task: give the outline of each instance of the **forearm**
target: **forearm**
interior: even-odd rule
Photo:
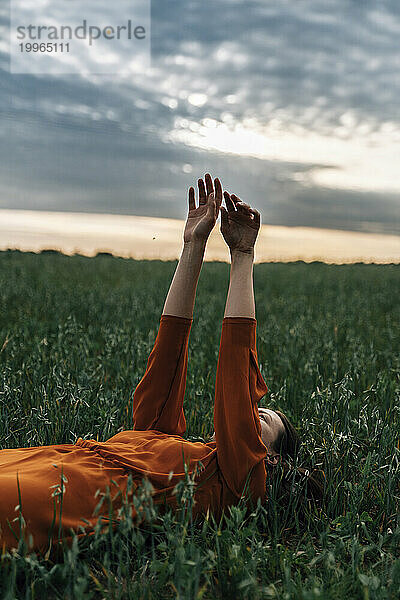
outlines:
[[[193,318],[193,312],[197,285],[203,261],[206,244],[206,242],[193,241],[185,243],[167,295],[162,314],[189,318]]]
[[[233,251],[231,257],[231,263],[230,280],[225,309],[224,317],[246,317],[255,318],[255,305],[253,283],[253,273],[254,251],[248,254],[240,251]]]

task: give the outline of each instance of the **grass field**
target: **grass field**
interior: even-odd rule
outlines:
[[[400,464],[400,266],[351,265],[261,264],[255,267],[259,363],[270,392],[260,404],[285,411],[298,428],[303,440],[302,460],[309,465],[319,465],[329,481],[323,508],[308,507],[305,524],[298,521],[293,507],[280,504],[270,489],[271,502],[246,518],[244,509],[233,509],[220,524],[211,519],[195,524],[190,519],[191,486],[189,481],[177,491],[185,510],[159,518],[144,487],[139,498],[149,515],[147,528],[138,528],[127,518],[119,528],[64,551],[57,561],[26,554],[23,547],[11,556],[4,550],[0,562],[0,598],[5,599],[200,598],[363,599],[400,598],[400,551],[399,486]],[[136,261],[106,256],[91,258],[50,253],[34,254],[9,251],[0,254],[0,449],[75,442],[78,436],[103,440],[130,426],[132,392],[143,373],[156,333],[165,297],[176,262]],[[213,432],[213,390],[221,326],[229,272],[226,263],[205,263],[200,280],[191,335],[185,408],[188,426],[187,436],[206,438]]]

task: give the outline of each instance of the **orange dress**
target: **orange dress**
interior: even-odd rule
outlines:
[[[264,463],[266,448],[262,440],[257,404],[268,390],[258,366],[256,348],[256,319],[240,317],[228,317],[223,320],[215,388],[214,423],[216,440],[205,443],[187,441],[182,436],[187,428],[183,408],[188,358],[188,342],[192,320],[163,314],[154,346],[148,360],[146,372],[136,388],[133,399],[133,428],[117,434],[104,442],[79,438],[75,444],[0,450],[0,547],[16,547],[21,525],[19,514],[23,515],[25,539],[33,541],[32,549],[43,552],[60,537],[69,541],[73,531],[92,532],[100,515],[106,524],[110,517],[107,501],[94,516],[94,511],[100,500],[99,492],[111,491],[114,510],[121,506],[121,494],[126,493],[129,473],[136,488],[145,476],[153,486],[153,500],[156,505],[174,505],[176,501],[173,491],[178,481],[185,477],[184,460],[191,475],[196,468],[196,486],[193,516],[208,510],[219,517],[224,507],[237,504],[245,490],[247,499],[256,503],[258,498],[265,500],[266,473]]]

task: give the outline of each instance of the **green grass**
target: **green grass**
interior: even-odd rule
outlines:
[[[139,528],[127,517],[116,531],[100,533],[48,560],[27,553],[23,545],[11,555],[4,551],[0,561],[0,597],[32,599],[190,598],[372,599],[379,598],[398,600],[400,594],[399,451],[400,413],[400,266],[363,265],[339,266],[296,263],[256,265],[255,274],[260,369],[271,391],[261,404],[283,410],[298,428],[304,442],[302,459],[306,465],[319,465],[327,475],[328,489],[322,509],[308,505],[303,525],[290,507],[281,506],[270,489],[271,502],[248,517],[240,506],[228,512],[220,524],[211,519],[194,524],[190,518],[191,478],[178,489],[182,510],[159,517],[145,487],[135,500],[147,509],[148,525]],[[156,334],[165,297],[176,262],[137,261],[104,256],[90,258],[49,253],[36,254],[7,251],[0,254],[0,449],[75,442],[79,436],[104,440],[130,425],[132,392],[143,374]],[[213,432],[213,391],[221,325],[228,282],[228,264],[205,263],[200,281],[191,336],[186,400],[187,436],[207,438]]]

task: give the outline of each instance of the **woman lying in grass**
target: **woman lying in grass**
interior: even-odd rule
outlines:
[[[156,340],[148,360],[146,372],[133,394],[133,430],[123,431],[104,442],[79,438],[76,443],[0,451],[0,547],[15,548],[22,533],[35,551],[46,552],[59,538],[70,541],[74,531],[83,536],[92,533],[100,516],[106,525],[110,519],[118,520],[118,509],[146,476],[151,483],[154,503],[160,507],[176,506],[175,485],[185,477],[185,468],[197,478],[193,516],[210,511],[218,518],[223,508],[236,504],[243,498],[249,503],[266,502],[266,482],[278,465],[297,454],[299,439],[293,427],[282,412],[258,407],[258,403],[268,390],[257,363],[255,306],[253,286],[254,247],[260,226],[260,214],[234,195],[224,191],[226,208],[221,206],[223,198],[221,182],[208,174],[198,183],[199,195],[197,208],[194,188],[189,188],[189,211],[184,233],[184,246],[165,303]],[[230,249],[231,259],[230,281],[223,322],[216,379],[214,413],[215,434],[208,443],[191,442],[184,439],[186,424],[183,408],[188,358],[188,345],[197,285],[207,241],[221,211],[221,233]],[[102,495],[109,488],[113,506],[104,503],[99,512],[99,490]],[[317,481],[310,478],[310,487],[314,495],[322,491]],[[128,489],[128,475],[133,479],[133,490]]]

